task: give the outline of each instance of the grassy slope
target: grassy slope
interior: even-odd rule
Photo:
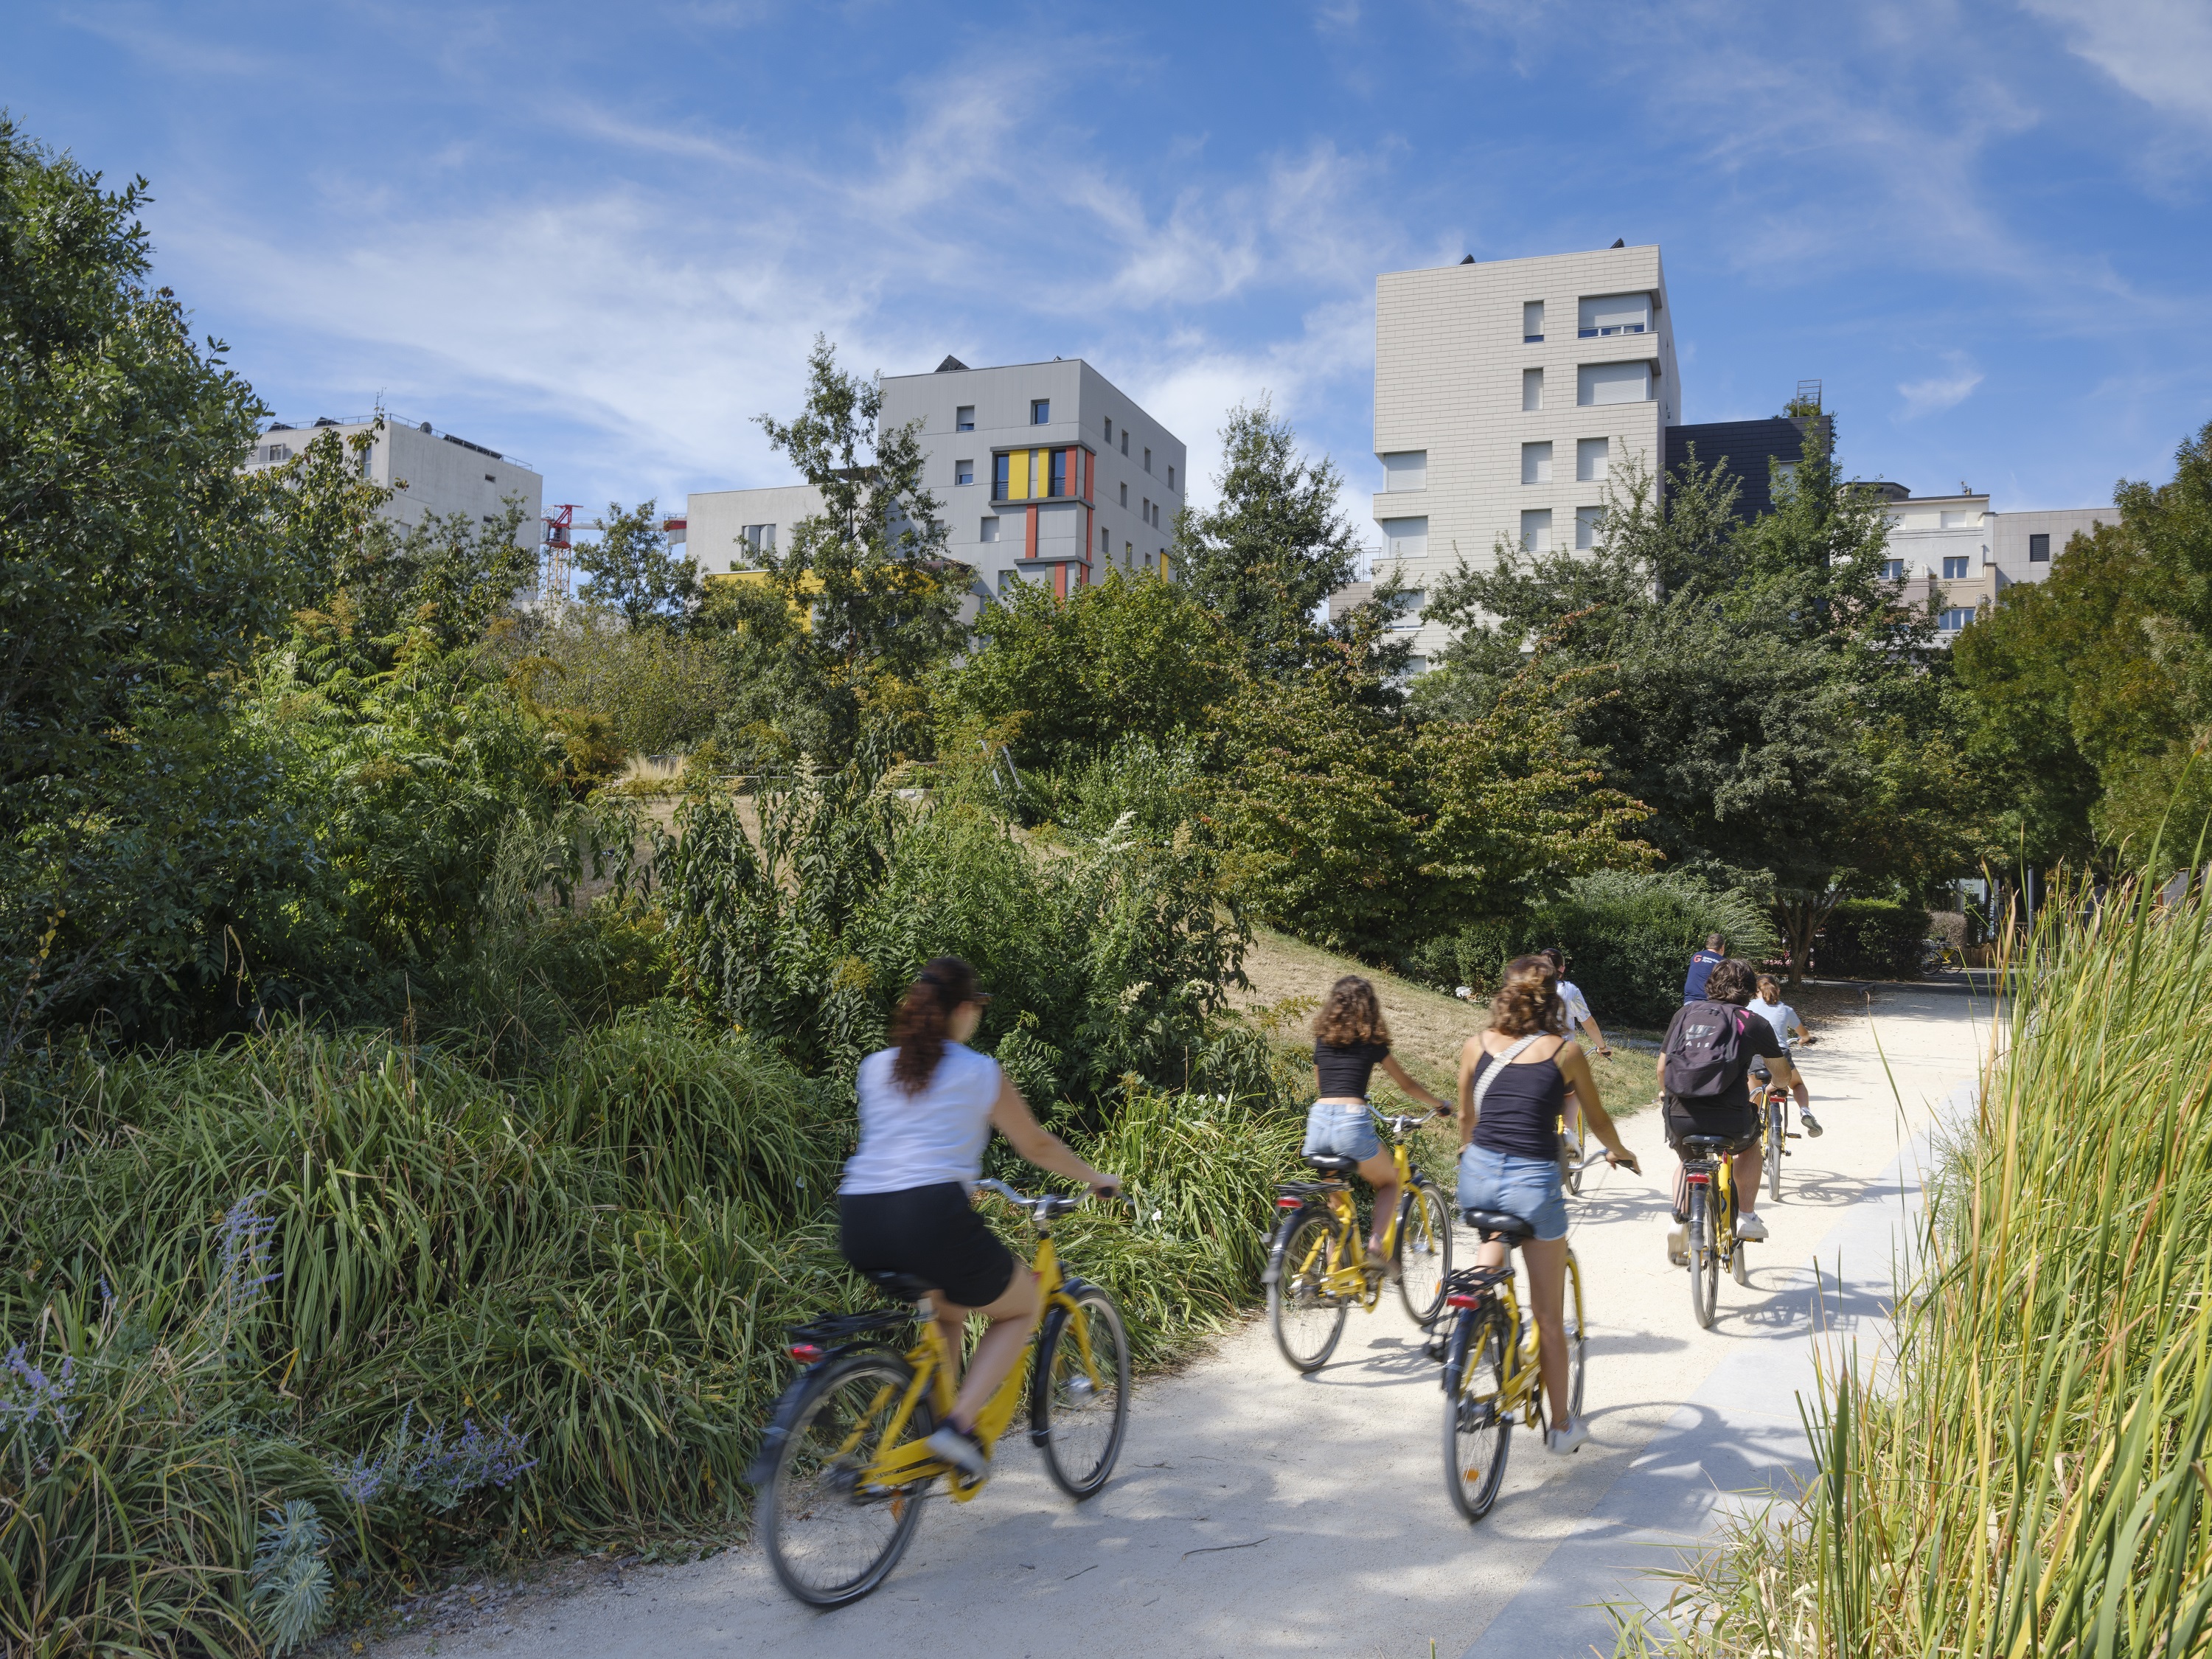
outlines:
[[[1251,988],[1237,995],[1237,1005],[1249,1010],[1281,1009],[1289,999],[1304,999],[1309,1005],[1283,1027],[1286,1036],[1299,1036],[1333,980],[1345,973],[1361,973],[1375,983],[1393,1034],[1395,1052],[1412,1074],[1449,1100],[1455,1076],[1457,1054],[1464,1041],[1485,1027],[1484,1012],[1443,994],[1272,931],[1261,929],[1244,964]],[[1651,1054],[1617,1047],[1612,1059],[1590,1055],[1601,1099],[1609,1111],[1622,1116],[1651,1103],[1656,1097]],[[1610,1039],[1633,1034],[1651,1040],[1656,1035],[1608,1026],[1601,1010],[1595,1012]],[[1377,1073],[1378,1100],[1399,1100],[1397,1091]]]

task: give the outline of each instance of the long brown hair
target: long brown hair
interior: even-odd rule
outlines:
[[[1314,1035],[1321,1042],[1340,1047],[1364,1042],[1388,1045],[1391,1038],[1375,989],[1366,978],[1349,974],[1336,980],[1313,1025]]]
[[[1547,956],[1534,955],[1516,957],[1506,965],[1502,983],[1491,1002],[1491,1029],[1511,1036],[1557,1033],[1563,1009],[1558,992],[1558,971]]]
[[[943,1057],[951,1015],[963,1003],[977,998],[976,975],[971,966],[960,958],[947,956],[933,958],[908,989],[892,1018],[890,1040],[897,1051],[891,1076],[904,1093],[919,1093],[929,1082]]]
[[[1757,987],[1758,976],[1755,969],[1747,962],[1735,958],[1728,958],[1713,967],[1706,982],[1705,1000],[1741,1006],[1750,1002]]]

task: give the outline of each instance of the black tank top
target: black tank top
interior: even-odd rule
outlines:
[[[1373,1068],[1389,1054],[1389,1044],[1364,1041],[1341,1046],[1316,1040],[1314,1054],[1317,1079],[1317,1096],[1325,1098],[1334,1097],[1365,1099]]]
[[[1553,1058],[1536,1062],[1507,1064],[1485,1096],[1472,1141],[1486,1149],[1513,1156],[1550,1160],[1558,1158],[1559,1121],[1567,1090],[1566,1081]],[[1487,1069],[1499,1062],[1486,1050],[1479,1060],[1471,1081],[1479,1085]]]

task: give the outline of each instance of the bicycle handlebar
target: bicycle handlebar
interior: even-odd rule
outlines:
[[[1074,1196],[1047,1194],[1032,1196],[1023,1194],[1005,1182],[995,1179],[984,1179],[977,1182],[977,1190],[994,1193],[1034,1219],[1048,1207],[1056,1205],[1072,1207],[1099,1195],[1088,1191]],[[1125,1186],[1111,1196],[1126,1199],[1128,1195]]]

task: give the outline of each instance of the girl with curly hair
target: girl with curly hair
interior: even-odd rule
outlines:
[[[1367,1096],[1371,1073],[1378,1064],[1402,1091],[1428,1104],[1439,1116],[1449,1113],[1446,1103],[1413,1079],[1390,1053],[1390,1036],[1374,988],[1364,977],[1348,975],[1337,979],[1313,1024],[1318,1097],[1310,1110],[1303,1156],[1349,1157],[1358,1160],[1358,1173],[1373,1188],[1375,1194],[1366,1265],[1370,1273],[1395,1276],[1397,1265],[1384,1255],[1382,1244],[1400,1194],[1394,1159],[1381,1149]]]

